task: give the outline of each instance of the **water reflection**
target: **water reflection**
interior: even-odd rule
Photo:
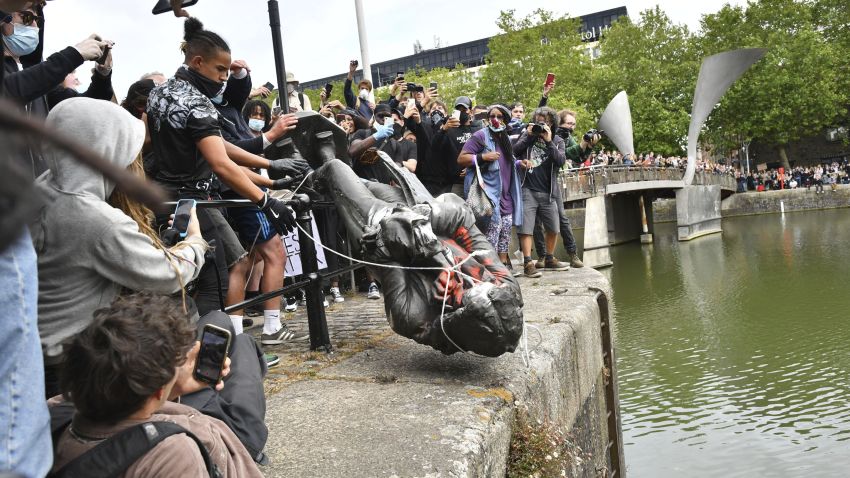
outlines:
[[[634,243],[613,248],[610,275],[614,290],[621,402],[628,474],[633,477],[693,476],[848,476],[843,459],[850,458],[850,355],[844,349],[850,341],[847,312],[850,307],[844,280],[850,272],[850,250],[844,238],[850,237],[850,211],[812,211],[806,212],[723,220],[724,233],[679,244],[673,224],[657,224],[652,248]]]

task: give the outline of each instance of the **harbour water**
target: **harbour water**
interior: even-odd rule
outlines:
[[[850,477],[850,280],[850,208],[723,219],[723,233],[684,243],[677,242],[675,224],[657,224],[653,245],[628,244],[611,248],[613,267],[604,272],[613,283],[620,394],[627,473],[631,478],[696,477]]]

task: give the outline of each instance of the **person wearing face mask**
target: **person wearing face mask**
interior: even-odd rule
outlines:
[[[423,184],[435,197],[444,193],[452,192],[463,197],[463,183],[466,173],[466,168],[461,167],[457,162],[457,158],[465,144],[480,127],[472,127],[471,108],[471,100],[465,96],[456,98],[453,114],[446,118],[440,110],[441,102],[434,102],[432,106],[431,121],[435,128],[435,133],[429,139],[426,135],[418,134],[417,139],[417,144],[419,151],[419,157],[424,159],[417,165],[417,175]]]
[[[153,178],[175,199],[210,199],[213,175],[239,195],[256,203],[278,234],[294,230],[295,222],[292,210],[255,185],[241,166],[248,168],[265,168],[283,175],[300,176],[310,170],[305,161],[286,159],[269,160],[250,153],[222,139],[222,118],[211,100],[225,93],[229,71],[243,69],[232,62],[229,46],[218,34],[205,30],[198,18],[188,18],[184,26],[184,63],[170,79],[152,90],[147,103],[147,120],[156,161],[156,174]],[[199,275],[196,302],[201,315],[219,308],[218,292],[227,290],[228,268],[247,255],[219,209],[203,208],[198,214],[203,236],[216,241],[215,262],[219,274],[207,263]],[[284,330],[281,323],[271,323],[270,329]],[[293,129],[297,121],[290,117],[288,128]],[[241,327],[241,321],[233,327]]]
[[[41,104],[32,108],[39,116],[46,115],[47,110],[66,98],[82,96],[98,99],[111,100],[113,93],[111,82],[112,56],[108,53],[105,62],[96,64],[89,90],[80,94],[73,85],[65,85],[65,78],[85,61],[100,58],[106,46],[111,46],[111,42],[101,40],[99,36],[93,35],[74,47],[69,47],[49,57],[45,62],[41,62],[43,13],[43,9],[38,2],[33,2],[30,7],[17,12],[7,13],[0,12],[0,19],[4,45],[4,87],[11,90],[6,94],[14,98],[28,98],[23,102],[28,103],[43,95],[47,101],[47,109]],[[60,81],[55,81],[60,73],[65,73]],[[31,98],[35,90],[42,92]],[[18,64],[24,67],[24,71],[19,71]],[[34,67],[38,68],[33,71],[29,71]]]
[[[514,157],[511,143],[505,127],[511,116],[510,110],[503,105],[493,105],[488,108],[488,122],[486,127],[472,134],[471,138],[465,143],[457,160],[459,166],[468,168],[464,183],[464,198],[468,195],[473,180],[476,176],[476,163],[480,169],[485,193],[494,206],[494,212],[489,221],[479,221],[478,227],[485,235],[508,269],[512,269],[508,255],[512,226],[521,226],[523,219],[522,214],[523,206],[517,162]]]
[[[308,97],[298,90],[299,82],[293,72],[287,72],[286,79],[286,87],[288,98],[290,112],[313,111],[309,97]]]
[[[104,41],[97,35],[93,35],[74,46],[65,48],[41,62],[43,11],[39,3],[35,2],[26,5],[22,10],[11,12],[0,12],[0,29],[3,47],[3,95],[17,103],[31,116],[44,118],[52,106],[64,99],[77,96],[85,96],[97,99],[111,99],[113,94],[111,83],[111,54],[107,55],[107,61],[94,73],[89,90],[81,94],[62,85],[66,77],[86,61],[99,59],[109,42]],[[27,168],[35,177],[47,170],[40,149],[35,145],[20,153],[28,161]]]
[[[373,115],[373,110],[376,108],[374,95],[372,91],[373,87],[372,83],[368,80],[361,80],[358,84],[356,97],[352,89],[354,73],[357,69],[358,63],[356,60],[352,60],[349,65],[349,71],[345,81],[343,91],[345,100],[347,107],[354,109],[361,116],[371,121]]]
[[[245,301],[246,284],[255,261],[262,261],[264,270],[261,286],[263,290],[272,291],[283,287],[284,268],[286,257],[281,239],[262,212],[256,207],[241,208],[227,208],[228,221],[238,236],[242,247],[250,253],[248,257],[233,264],[229,271],[228,293],[225,302],[226,306]],[[252,87],[249,66],[242,60],[236,60],[230,66],[231,75],[223,93],[210,99],[221,117],[221,130],[224,140],[250,153],[261,155],[265,149],[289,132],[289,125],[295,122],[295,114],[287,114],[275,121],[267,131],[255,136],[241,114]],[[283,189],[292,182],[287,178],[272,180],[260,170],[243,168],[243,172],[248,175],[255,184],[272,189]],[[280,297],[275,297],[265,302],[263,311],[265,322],[273,323],[280,320]],[[229,312],[237,334],[243,331],[243,310]],[[243,199],[240,195],[224,184],[220,184],[219,188],[222,199]],[[271,345],[282,343],[275,338],[263,336],[262,341]],[[268,330],[273,336],[278,330]]]
[[[574,164],[578,164],[590,157],[593,147],[601,138],[597,135],[587,142],[582,138],[581,142],[577,142],[572,134],[576,124],[576,112],[565,109],[558,112],[559,127],[555,131],[555,135],[563,139],[564,143],[564,152],[566,159],[565,167],[569,168]],[[583,268],[583,263],[578,256],[576,243],[572,231],[570,219],[565,214],[563,208],[563,201],[560,195],[560,188],[555,188],[558,195],[556,202],[558,206],[559,222],[559,227],[565,250],[568,254],[570,268]],[[544,237],[544,229],[542,221],[537,220],[535,224],[533,235],[535,249],[538,253],[538,260],[534,267],[541,269],[545,268],[547,258],[544,254],[547,249]]]

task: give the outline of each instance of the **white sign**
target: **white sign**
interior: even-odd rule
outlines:
[[[303,273],[301,261],[301,250],[299,238],[299,228],[295,230],[282,238],[283,243],[286,255],[285,277],[294,277]],[[318,266],[318,270],[327,269],[327,262],[325,257],[324,250],[321,246],[319,234],[315,220],[311,211],[311,224],[312,230],[311,235],[315,240],[315,248]]]

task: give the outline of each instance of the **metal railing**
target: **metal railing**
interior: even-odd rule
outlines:
[[[682,181],[683,169],[672,167],[614,166],[599,166],[576,168],[560,171],[558,180],[562,188],[564,200],[569,201],[579,200],[606,194],[607,185],[646,181]],[[736,187],[735,177],[727,173],[719,173],[703,171],[696,171],[693,182],[694,185],[719,185],[724,189],[735,191]]]

